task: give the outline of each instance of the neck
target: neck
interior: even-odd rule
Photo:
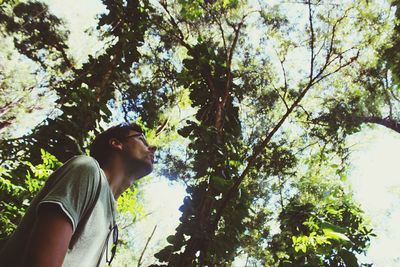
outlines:
[[[113,157],[106,165],[102,167],[103,170],[106,176],[115,199],[117,199],[124,191],[128,189],[136,178],[135,175],[130,174],[127,172],[125,167],[121,160],[116,159],[118,158]]]

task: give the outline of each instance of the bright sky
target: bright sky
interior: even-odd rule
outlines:
[[[400,134],[380,126],[373,129],[364,128],[364,130],[351,138],[351,142],[355,141],[360,144],[353,148],[353,152],[351,156],[352,169],[349,177],[349,181],[355,194],[355,199],[361,204],[363,209],[372,222],[377,238],[373,239],[368,254],[368,258],[372,260],[375,266],[384,267],[389,267],[400,266],[400,231],[399,227],[400,217],[400,177],[399,166]]]
[[[398,226],[400,221],[400,184],[399,159],[398,154],[400,150],[400,134],[394,132],[381,127],[372,130],[367,128],[352,138],[351,142],[357,141],[359,145],[355,146],[351,157],[352,169],[349,181],[355,193],[356,198],[360,203],[373,224],[378,237],[372,240],[370,249],[367,257],[378,267],[389,267],[400,266],[400,230]],[[144,239],[149,236],[153,228],[157,223],[158,227],[153,240],[159,239],[172,233],[177,224],[180,214],[177,210],[180,205],[185,194],[183,186],[170,186],[166,180],[161,178],[156,178],[144,187],[144,193],[146,204],[145,210],[152,213],[146,219],[134,226],[138,233],[142,233]],[[46,0],[52,12],[65,19],[71,32],[70,46],[74,56],[80,62],[86,58],[89,53],[94,53],[101,47],[94,37],[89,37],[83,30],[96,25],[94,16],[105,9],[98,0],[73,1],[53,0]]]
[[[62,18],[64,18],[67,23],[67,28],[71,30],[68,44],[71,52],[77,62],[81,63],[86,60],[89,54],[94,54],[101,49],[101,43],[98,42],[95,36],[90,36],[86,31],[97,25],[95,18],[97,14],[104,12],[107,9],[102,5],[100,0],[71,1],[53,0],[42,0],[49,5],[50,12]]]

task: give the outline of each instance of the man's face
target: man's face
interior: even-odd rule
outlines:
[[[123,150],[122,150],[126,166],[128,171],[134,173],[140,178],[144,176],[149,174],[153,169],[155,147],[149,145],[146,140],[142,133],[131,130],[127,136],[123,141],[122,139],[123,146]]]

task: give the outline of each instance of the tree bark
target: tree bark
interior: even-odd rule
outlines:
[[[388,117],[384,118],[383,118],[376,116],[367,116],[363,117],[359,117],[357,118],[360,122],[365,123],[372,123],[381,125],[386,127],[398,133],[400,133],[400,122],[394,119]]]

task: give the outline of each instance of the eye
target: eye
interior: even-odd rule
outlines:
[[[146,140],[143,136],[140,136],[139,138],[147,147],[148,145],[148,144]]]

